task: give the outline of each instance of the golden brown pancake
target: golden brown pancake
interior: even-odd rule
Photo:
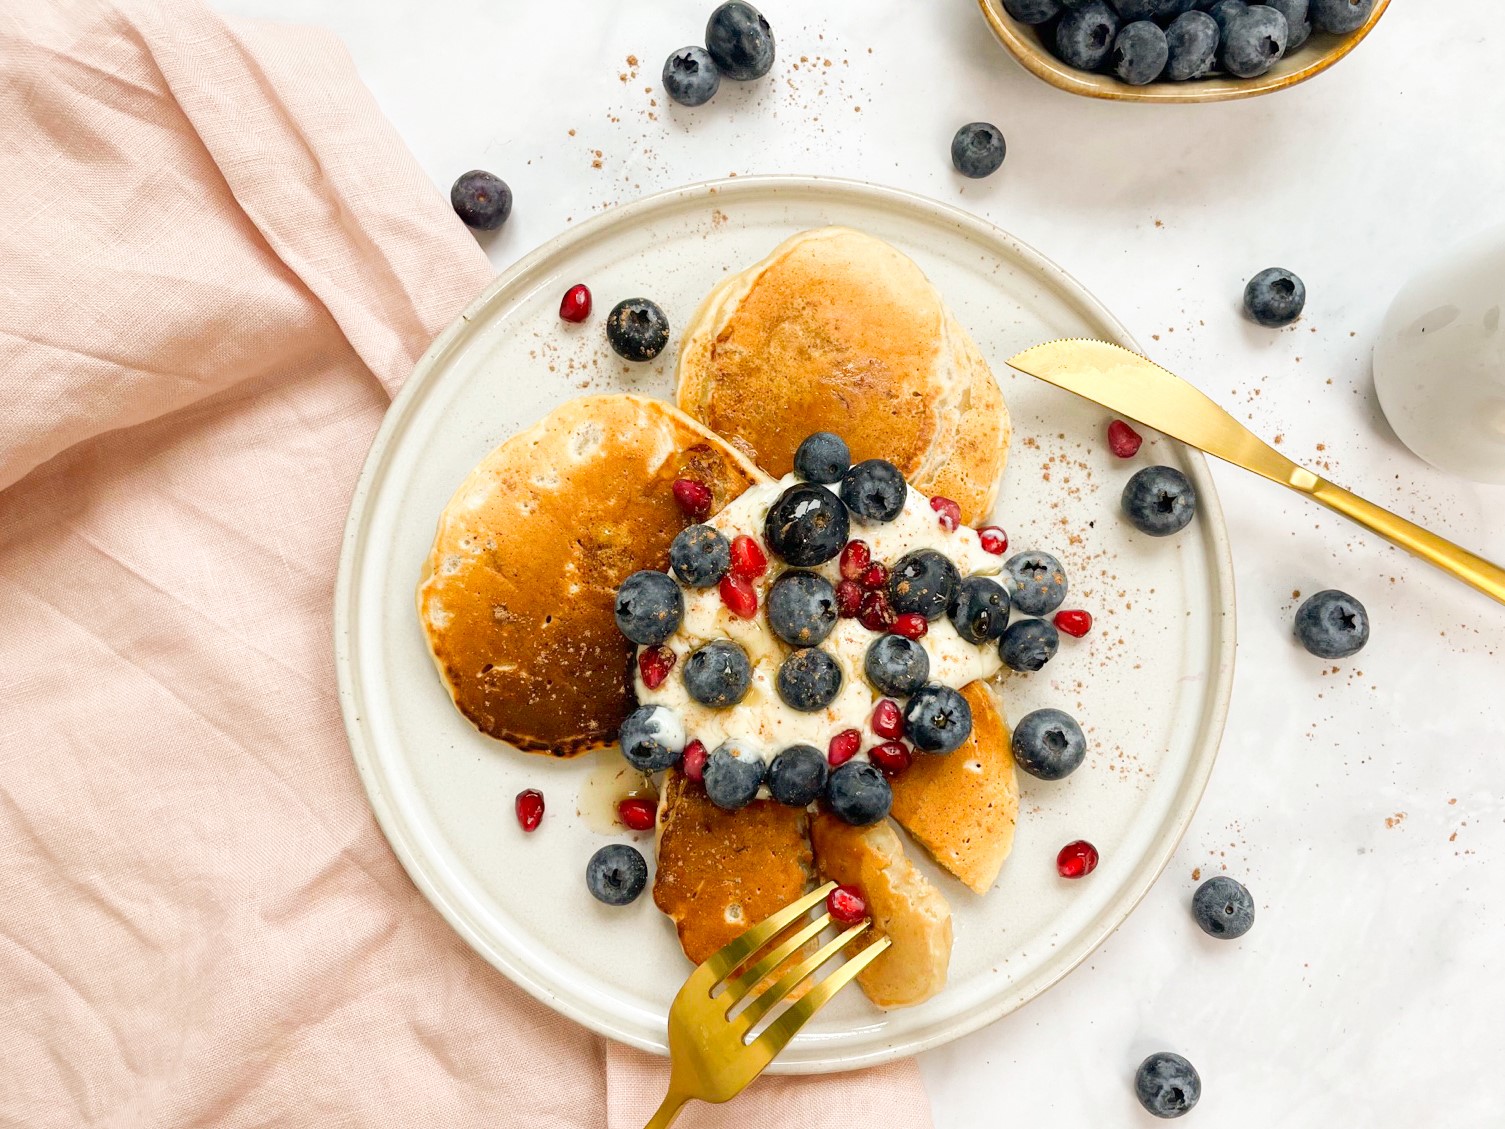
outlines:
[[[910,768],[891,782],[893,797],[892,817],[931,854],[935,861],[980,895],[989,891],[1013,845],[1019,800],[1016,769],[1011,750],[1009,728],[988,685],[976,681],[961,690],[973,713],[973,731],[965,743],[947,756],[916,755]]]
[[[810,888],[813,873],[805,810],[759,799],[737,812],[726,812],[712,803],[700,786],[671,769],[661,791],[656,872],[653,890],[655,904],[675,922],[682,948],[691,961],[698,964],[753,925],[797,899]]]
[[[822,811],[811,819],[811,839],[819,877],[858,887],[863,893],[876,930],[890,939],[891,947],[858,975],[858,983],[874,1005],[887,1008],[911,1006],[930,998],[944,988],[952,944],[951,910],[944,897],[905,856],[901,840],[887,820],[864,828],[855,828]]]
[[[965,522],[978,522],[990,510],[1005,460],[1011,425],[1002,395],[981,353],[916,264],[885,242],[847,228],[831,227],[801,233],[785,241],[761,262],[719,284],[700,305],[683,336],[678,366],[678,404],[776,477],[789,472],[796,447],[811,431],[830,430],[846,439],[855,460],[879,457],[893,461],[918,490],[958,501]]]
[[[618,395],[573,399],[490,453],[466,478],[442,514],[418,592],[419,615],[435,662],[460,712],[484,733],[526,751],[567,757],[610,743],[634,703],[627,677],[635,650],[616,628],[613,611],[616,589],[629,573],[646,568],[665,569],[670,541],[688,522],[671,495],[675,478],[692,477],[712,487],[716,511],[761,476],[741,455],[667,403],[636,396]]]

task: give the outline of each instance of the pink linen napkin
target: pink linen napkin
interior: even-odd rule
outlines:
[[[374,823],[346,746],[333,687],[330,605],[342,525],[356,474],[389,400],[429,341],[490,278],[486,259],[383,119],[336,41],[320,33],[222,19],[187,0],[37,0],[0,10],[0,265],[0,807],[0,1125],[411,1126],[637,1129],[655,1108],[667,1078],[663,1062],[605,1042],[537,1004],[471,953],[413,888]],[[729,1107],[690,1107],[684,1126],[928,1126],[931,1121],[913,1062],[853,1077],[764,1081]]]

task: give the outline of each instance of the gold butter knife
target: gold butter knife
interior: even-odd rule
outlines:
[[[1499,602],[1505,603],[1505,569],[1320,477],[1275,451],[1195,387],[1139,354],[1110,343],[1091,340],[1061,340],[1036,346],[1011,358],[1010,366],[1106,407],[1112,411],[1306,495],[1413,554],[1450,573]]]

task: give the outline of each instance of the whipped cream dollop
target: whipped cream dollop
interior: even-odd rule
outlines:
[[[673,670],[657,689],[649,689],[635,669],[635,688],[640,705],[662,705],[680,717],[687,739],[699,739],[708,751],[733,738],[769,760],[791,745],[808,743],[824,753],[832,736],[852,728],[862,733],[862,748],[855,759],[867,759],[867,750],[884,741],[868,725],[874,706],[883,695],[865,679],[864,661],[869,645],[880,635],[853,618],[841,618],[819,647],[834,657],[843,675],[840,690],[827,707],[815,712],[796,711],[781,700],[775,683],[781,663],[794,650],[776,636],[766,621],[765,606],[768,590],[788,566],[769,551],[769,568],[754,584],[760,604],[752,619],[738,617],[722,602],[717,586],[702,589],[683,587],[684,613],[679,629],[663,644],[677,656]],[[900,514],[891,523],[866,522],[853,513],[849,537],[867,543],[874,561],[890,566],[906,553],[926,547],[950,558],[962,576],[989,575],[1008,587],[1000,557],[983,550],[976,531],[966,526],[946,530],[926,496],[910,486]],[[706,706],[689,696],[682,677],[685,660],[696,649],[716,639],[731,639],[745,650],[752,666],[750,687],[740,703],[723,709]],[[946,615],[929,622],[928,633],[917,642],[926,650],[930,665],[929,680],[956,689],[996,674],[1002,666],[995,641],[974,645],[961,637]],[[707,522],[730,540],[742,533],[762,539],[766,514],[782,492],[798,480],[791,473],[777,483],[752,486]],[[841,579],[838,559],[810,569],[836,585]]]

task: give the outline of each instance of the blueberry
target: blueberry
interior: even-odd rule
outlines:
[[[1041,779],[1053,781],[1063,779],[1077,769],[1085,757],[1086,743],[1084,734],[1076,721],[1060,709],[1047,708],[1034,711],[1022,717],[1015,727],[1011,741],[1011,748],[1016,763],[1026,772]]]
[[[606,321],[606,330],[609,342],[614,350],[626,360],[640,362],[650,361],[661,352],[667,343],[670,331],[669,323],[661,308],[647,298],[630,298],[617,303],[610,312]]]
[[[973,723],[971,709],[965,698],[956,690],[938,683],[928,683],[913,694],[905,708],[905,735],[918,751],[935,754],[947,754],[960,747],[971,733]]]
[[[796,474],[806,481],[827,485],[838,484],[851,465],[850,452],[846,443],[838,436],[830,432],[816,432],[807,437],[799,446],[795,454],[793,466]]]
[[[1250,6],[1243,12],[1232,17],[1222,38],[1220,61],[1223,70],[1239,78],[1259,77],[1271,68],[1284,54],[1289,36],[1289,29],[1284,17],[1276,9],[1261,4]]]
[[[1315,30],[1344,35],[1361,27],[1369,18],[1373,11],[1374,0],[1312,0],[1310,7],[1310,17]]]
[[[728,541],[718,530],[708,525],[693,525],[681,531],[671,543],[669,558],[674,573],[684,584],[697,588],[709,587],[717,584],[730,569],[730,547]]]
[[[1280,12],[1286,19],[1289,30],[1286,52],[1287,56],[1303,45],[1312,32],[1312,26],[1309,16],[1309,0],[1263,0],[1267,5]]]
[[[1206,12],[1192,11],[1177,17],[1166,31],[1168,54],[1165,77],[1173,81],[1184,81],[1202,77],[1212,71],[1221,37],[1216,22]]]
[[[1002,0],[1005,11],[1013,18],[1027,25],[1036,25],[1045,23],[1062,12],[1062,0]]]
[[[734,738],[723,742],[709,755],[704,769],[703,782],[707,795],[713,803],[725,810],[734,811],[744,807],[754,799],[765,778],[766,765],[757,751],[748,743]]]
[[[692,107],[703,105],[713,97],[719,88],[721,74],[710,55],[703,47],[689,46],[673,52],[665,62],[662,73],[662,81],[666,92],[673,101]]]
[[[1067,576],[1061,563],[1050,554],[1042,552],[1024,552],[1015,555],[1006,562],[1005,569],[1015,582],[1015,589],[1012,596],[1013,605],[1024,614],[1034,616],[1046,615],[1058,608],[1065,598],[1068,588]]]
[[[1160,0],[1109,0],[1118,12],[1121,22],[1126,25],[1133,22],[1152,20],[1156,15]]]
[[[623,755],[634,767],[643,772],[656,772],[669,768],[680,760],[686,740],[683,724],[677,714],[663,705],[640,706],[625,719],[619,731],[618,739]]]
[[[591,894],[598,900],[610,906],[624,906],[635,900],[645,888],[648,880],[648,868],[643,855],[635,848],[626,844],[614,843],[602,847],[591,856],[586,869],[586,883]]]
[[[459,177],[452,186],[450,197],[453,209],[466,225],[475,229],[491,231],[498,228],[508,219],[512,206],[512,193],[507,184],[493,174],[482,170],[472,170]]]
[[[955,565],[944,555],[932,549],[917,549],[905,554],[892,567],[889,583],[889,602],[896,614],[919,613],[929,620],[937,619],[947,611],[960,581],[960,575]]]
[[[1006,154],[1006,142],[1000,130],[989,122],[973,122],[960,127],[951,141],[951,159],[955,170],[967,177],[975,179],[989,176],[1002,165]]]
[[[1194,0],[1156,0],[1154,18],[1163,23],[1168,23],[1194,8]]]
[[[1199,1101],[1201,1086],[1200,1078],[1192,1064],[1182,1056],[1169,1052],[1158,1052],[1147,1057],[1139,1066],[1135,1080],[1136,1094],[1142,1106],[1154,1116],[1165,1119],[1180,1117],[1191,1110]]]
[[[1020,672],[1037,672],[1057,653],[1059,646],[1059,632],[1052,623],[1040,619],[1022,619],[1008,626],[999,641],[999,653],[1003,663],[1012,670]]]
[[[791,570],[783,573],[770,588],[766,602],[766,612],[769,625],[776,635],[791,646],[806,647],[818,644],[828,636],[835,625],[838,617],[834,588],[824,577],[812,572]]]
[[[1124,26],[1115,39],[1111,59],[1112,67],[1122,81],[1132,85],[1145,85],[1160,77],[1168,61],[1168,46],[1166,33],[1151,20],[1143,19]]]
[[[1210,936],[1221,939],[1235,939],[1247,933],[1253,924],[1255,915],[1254,902],[1248,891],[1242,884],[1227,876],[1219,875],[1204,881],[1195,892],[1192,901],[1193,916],[1200,928]]]
[[[1308,598],[1297,611],[1295,621],[1296,633],[1302,644],[1311,654],[1328,659],[1347,658],[1365,647],[1369,637],[1369,622],[1364,604],[1339,590],[1324,590]]]
[[[1090,0],[1063,15],[1056,29],[1056,50],[1059,57],[1072,66],[1087,71],[1097,71],[1108,57],[1119,28],[1119,18],[1112,8],[1101,0]]]
[[[775,58],[775,40],[769,23],[752,5],[739,0],[729,0],[715,9],[708,22],[705,34],[707,49],[722,73],[728,78],[745,81],[761,77],[769,71]]]
[[[711,708],[727,708],[740,702],[748,691],[751,681],[751,667],[747,654],[740,645],[729,640],[714,640],[705,644],[690,654],[684,663],[682,676],[687,692],[696,701]]]
[[[1221,41],[1226,40],[1233,20],[1247,11],[1248,3],[1244,0],[1216,0],[1205,9],[1214,20],[1218,28]]]
[[[866,826],[877,822],[887,816],[892,804],[892,793],[888,782],[880,770],[868,762],[853,760],[843,764],[831,772],[826,789],[826,802],[832,813],[844,822],[854,826]]]
[[[1011,605],[1011,596],[1004,586],[987,577],[973,576],[959,581],[947,610],[948,617],[960,636],[969,643],[979,644],[1000,638],[1008,623]]]
[[[641,570],[630,575],[618,589],[614,607],[616,624],[623,635],[636,644],[650,646],[663,643],[679,628],[684,609],[682,592],[671,576],[654,570]]]
[[[787,748],[777,755],[768,769],[767,782],[773,798],[779,802],[790,806],[803,807],[817,800],[825,791],[829,774],[829,768],[826,756],[822,751],[810,745],[800,744]]]
[[[840,490],[841,499],[848,509],[859,518],[871,522],[887,523],[896,518],[903,509],[908,487],[900,471],[892,463],[879,459],[870,459],[854,465],[842,479]]]
[[[824,486],[808,483],[796,483],[785,490],[769,509],[764,526],[764,540],[775,553],[791,565],[805,568],[818,565],[836,557],[848,541],[849,521],[847,509],[835,495]]]
[[[919,643],[904,636],[888,634],[877,637],[868,647],[864,661],[864,672],[869,682],[882,694],[900,698],[909,697],[928,680],[930,666],[928,653]]]
[[[795,651],[784,660],[779,669],[776,680],[779,696],[786,705],[802,712],[814,712],[825,708],[835,698],[841,687],[843,679],[841,669],[830,654],[817,648],[805,648]]]
[[[1246,286],[1244,296],[1245,308],[1250,317],[1260,325],[1272,328],[1284,327],[1297,320],[1303,311],[1306,297],[1305,286],[1301,279],[1288,269],[1271,267],[1261,271],[1252,278]]]
[[[1185,528],[1195,516],[1197,499],[1195,489],[1182,472],[1167,466],[1152,466],[1138,471],[1127,483],[1121,497],[1121,507],[1131,523],[1142,532],[1155,537],[1169,536]]]

